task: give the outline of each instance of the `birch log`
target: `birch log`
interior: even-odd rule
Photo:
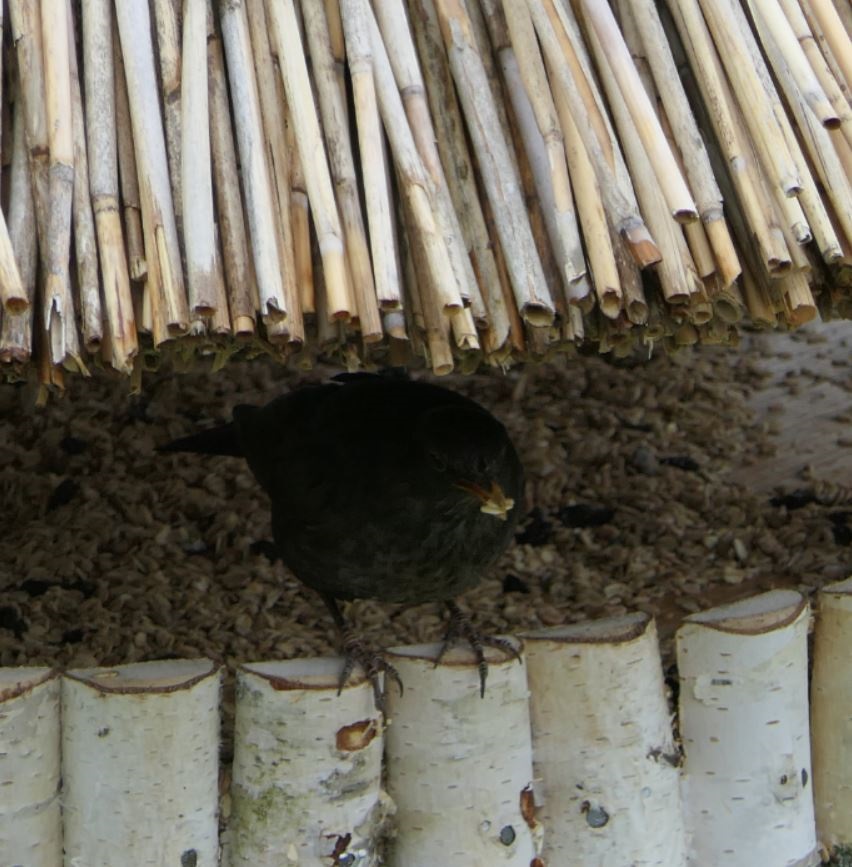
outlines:
[[[524,867],[534,864],[542,830],[533,817],[531,789],[532,773],[528,694],[524,669],[517,661],[491,649],[485,651],[490,670],[484,698],[480,698],[478,669],[469,649],[451,648],[436,668],[435,660],[440,644],[395,648],[387,652],[390,661],[398,670],[405,687],[403,696],[390,689],[387,699],[389,720],[386,753],[388,791],[397,806],[396,831],[388,863],[393,867],[464,867],[501,864]]]
[[[59,794],[60,774],[60,732],[59,681],[54,672],[46,668],[0,668],[0,849],[3,864],[31,867],[55,867],[62,862],[62,835]]]
[[[678,759],[665,692],[655,623],[645,614],[633,614],[625,617],[541,630],[525,635],[530,699],[537,812],[545,829],[544,861],[548,864],[648,864],[681,867],[686,864],[686,843],[679,790]]]
[[[227,846],[230,867],[279,867],[291,864],[301,867],[325,867],[331,863],[375,867],[380,863],[377,849],[389,803],[381,789],[382,719],[375,707],[372,685],[365,677],[351,677],[338,696],[338,682],[342,661],[338,658],[245,664],[238,669],[231,815]]]
[[[820,591],[815,632],[811,690],[812,714],[814,790],[818,835],[821,844],[829,848],[839,845],[852,846],[852,755],[848,747],[852,740],[852,672],[848,664],[852,641],[852,578],[826,586]]]
[[[80,669],[67,672],[62,680],[62,761],[65,864],[132,864],[136,867],[191,864],[212,867],[218,863],[218,837],[217,832],[220,671],[215,662],[206,659],[137,663],[114,668]]]
[[[757,864],[795,866],[817,864],[808,721],[807,670],[808,604],[798,592],[779,590],[689,616],[675,637],[680,682],[679,717],[685,755],[683,778],[687,831],[691,836],[690,863],[752,867]]]

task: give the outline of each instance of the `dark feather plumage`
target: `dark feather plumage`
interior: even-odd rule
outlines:
[[[162,450],[243,456],[271,500],[273,533],[281,558],[303,583],[319,592],[327,600],[363,597],[406,603],[448,600],[475,584],[511,541],[522,505],[523,470],[504,426],[476,402],[450,390],[424,382],[371,376],[354,376],[332,383],[302,388],[284,395],[261,407],[237,406],[232,423],[171,442]]]

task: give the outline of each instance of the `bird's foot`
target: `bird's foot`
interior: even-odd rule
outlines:
[[[379,674],[383,673],[394,681],[399,689],[400,695],[403,695],[403,684],[398,672],[378,651],[362,638],[344,628],[342,635],[342,647],[344,658],[344,664],[340,676],[338,690],[338,696],[350,677],[356,665],[360,665],[373,686],[375,706],[378,711],[384,711],[384,700],[381,681]]]
[[[493,647],[503,652],[509,657],[514,657],[521,663],[522,659],[518,648],[510,641],[506,639],[483,634],[474,626],[466,614],[465,615],[454,601],[446,601],[446,605],[450,613],[450,619],[442,646],[435,661],[435,667],[439,664],[448,648],[455,642],[460,641],[468,643],[472,649],[477,660],[480,683],[480,696],[484,697],[486,680],[488,671],[488,665],[485,659],[484,647]]]

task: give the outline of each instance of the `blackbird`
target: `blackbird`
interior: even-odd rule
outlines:
[[[271,500],[273,538],[283,561],[300,581],[320,594],[341,633],[345,661],[340,681],[341,689],[356,663],[362,665],[378,693],[378,672],[385,671],[403,688],[393,667],[347,628],[336,600],[367,598],[400,603],[444,602],[451,618],[442,648],[459,638],[471,644],[479,663],[480,691],[483,696],[487,669],[482,646],[491,644],[517,656],[509,642],[478,633],[452,598],[474,585],[512,540],[521,505],[524,481],[522,466],[504,426],[476,402],[453,391],[425,382],[367,374],[341,374],[329,382],[293,390],[260,407],[240,405],[233,408],[233,422],[170,442],[160,451],[242,456]]]

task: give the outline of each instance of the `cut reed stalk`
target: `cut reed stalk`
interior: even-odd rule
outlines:
[[[18,72],[19,95],[23,108],[26,143],[29,159],[30,177],[35,211],[40,273],[34,299],[36,303],[35,328],[39,335],[35,345],[38,378],[40,383],[39,400],[46,400],[49,386],[60,383],[62,378],[59,368],[51,363],[49,339],[42,319],[44,307],[44,283],[47,270],[46,258],[50,201],[48,125],[45,98],[45,86],[40,4],[21,0],[10,0],[13,45],[15,46]]]
[[[34,316],[37,261],[37,235],[34,205],[30,181],[29,162],[25,136],[24,108],[21,100],[16,100],[13,106],[12,150],[9,185],[8,233],[21,283],[28,301],[28,306],[20,313],[5,310],[2,316],[2,326],[0,330],[0,362],[23,364],[30,360],[33,346],[32,329]]]
[[[346,76],[346,54],[345,35],[340,0],[323,0],[331,50],[334,61],[335,74],[343,103],[348,113],[349,108],[347,99]]]
[[[293,254],[299,299],[303,314],[316,312],[316,291],[313,263],[315,258],[311,237],[310,204],[302,165],[295,139],[294,128],[287,108],[282,79],[278,73],[276,85],[279,95],[279,102],[285,107],[285,122],[286,140],[290,170],[290,219],[292,224],[293,246]]]
[[[404,228],[403,236],[404,242],[403,253],[408,259],[406,266],[406,286],[411,294],[411,305],[415,320],[426,337],[427,360],[436,376],[448,375],[454,368],[454,360],[450,340],[450,325],[449,316],[453,310],[463,309],[459,306],[447,309],[436,294],[428,276],[429,270],[425,237],[420,231],[411,199],[403,199],[401,206]]]
[[[49,155],[48,124],[45,97],[45,81],[41,26],[40,4],[26,0],[10,0],[9,5],[12,28],[12,38],[15,47],[20,91],[18,97],[22,103],[26,124],[25,128],[26,144],[28,149],[39,244],[39,255],[43,258],[45,254],[47,235],[47,218],[49,207]]]
[[[718,56],[697,0],[668,0],[669,7],[712,122],[724,163],[724,170],[730,175],[748,225],[748,232],[756,242],[761,260],[768,271],[776,270],[787,257],[779,232],[770,225],[757,178],[759,168],[746,138]]]
[[[723,323],[729,325],[739,322],[745,313],[745,305],[739,283],[734,283],[727,287],[721,286],[718,278],[712,277],[704,280],[707,293],[712,302],[715,317]]]
[[[66,0],[66,11],[69,42],[68,51],[74,169],[72,208],[73,235],[77,280],[77,296],[79,300],[79,314],[82,340],[87,352],[94,353],[101,347],[104,337],[104,320],[99,282],[97,244],[89,180],[89,171],[83,103],[77,62],[75,33],[71,0]]]
[[[683,226],[683,234],[688,246],[698,275],[702,280],[716,273],[717,265],[703,224],[700,220]]]
[[[342,22],[352,86],[355,118],[360,151],[362,176],[376,296],[382,310],[399,309],[402,300],[399,267],[395,246],[392,219],[393,206],[390,197],[390,186],[373,71],[373,61],[365,7],[360,0],[341,0]]]
[[[852,239],[852,178],[841,160],[831,135],[840,135],[836,131],[832,133],[819,123],[798,97],[795,81],[789,71],[784,71],[778,46],[770,43],[765,46],[774,66],[782,71],[778,79],[798,131],[810,158],[810,163],[819,178],[825,198],[831,202],[842,230],[848,239]],[[802,203],[812,212],[815,221],[811,228],[819,232],[818,242],[824,258],[829,255],[828,261],[837,257],[839,245],[835,246],[832,237],[831,227],[818,193],[814,196],[816,188],[808,184]],[[789,135],[793,143],[798,144],[792,130]],[[841,137],[836,143],[846,143]],[[804,164],[804,157],[799,158]]]
[[[182,72],[187,72],[181,61],[181,25],[180,0],[153,0],[152,5],[154,17],[159,65],[166,147],[176,224],[179,237],[183,242],[182,147]]]
[[[831,0],[803,0],[802,4],[806,11],[809,10],[819,25],[823,36],[845,80],[846,91],[848,95],[852,89],[852,38],[844,26],[841,18]]]
[[[137,168],[140,181],[140,192],[148,274],[148,284],[154,326],[153,333],[155,345],[185,332],[189,325],[189,311],[185,292],[179,242],[169,178],[166,148],[159,106],[148,10],[144,4],[121,3],[115,6],[126,76]]]
[[[714,176],[702,135],[698,128],[679,74],[672,44],[665,31],[660,16],[660,8],[651,0],[634,0],[619,4],[623,14],[629,15],[640,37],[644,50],[644,55],[652,72],[666,121],[676,145],[702,221],[725,285],[730,285],[740,273],[740,268],[724,218],[721,192]],[[687,237],[695,238],[696,233],[693,227],[687,230]]]
[[[206,67],[206,77],[208,88],[207,152],[208,166],[211,176],[207,182],[211,205],[211,220],[213,224],[213,236],[212,240],[214,271],[212,280],[214,289],[215,312],[207,323],[208,330],[215,335],[232,335],[238,332],[231,318],[222,255],[222,246],[219,223],[216,223],[214,191],[215,172],[213,165],[212,121],[210,108],[213,88],[209,58],[212,43],[217,40],[212,0],[204,0],[205,34],[205,49],[198,61]],[[213,369],[218,370],[228,359],[237,346],[224,347],[220,344],[213,344],[210,350],[215,352]],[[238,183],[236,187],[238,193]]]
[[[802,187],[773,107],[779,99],[738,0],[700,0],[700,5],[734,92],[743,111],[744,120],[772,182],[778,184],[787,196],[797,195]]]
[[[496,115],[482,61],[475,44],[468,15],[460,0],[437,0],[436,7],[454,78],[480,168],[480,174],[493,211],[498,233],[505,253],[517,306],[522,316],[533,325],[547,325],[552,322],[554,311],[553,302],[547,293],[544,275],[519,188],[510,150]]]
[[[420,70],[416,51],[404,6],[391,0],[376,0],[373,6],[382,39],[388,51],[388,56],[417,148],[430,180],[436,220],[444,238],[460,297],[473,308],[473,316],[480,319],[485,315],[484,306],[458,217],[452,203],[445,174],[436,144],[436,134],[430,115],[423,77]]]
[[[494,353],[506,346],[510,331],[510,319],[505,300],[511,294],[506,273],[498,269],[475,178],[476,174],[464,129],[464,123],[453,82],[434,5],[430,0],[409,0],[408,7],[434,125],[437,145],[455,212],[458,216],[485,308],[483,319],[476,324],[486,328],[483,343],[486,354]],[[473,307],[474,318],[479,312]]]
[[[576,25],[570,18],[567,8],[551,0],[540,2],[526,0],[550,71],[550,81],[554,99],[565,102],[573,117],[585,118],[577,129],[595,172],[605,206],[619,232],[627,237],[638,264],[645,266],[659,260],[659,252],[641,218],[631,190],[624,190],[620,156],[615,153],[612,137],[588,65],[580,49]],[[577,184],[577,175],[572,170],[571,175]]]
[[[285,318],[287,311],[276,229],[276,223],[262,123],[257,85],[255,77],[245,4],[241,1],[221,5],[221,27],[225,52],[240,161],[241,173],[253,260],[263,320],[269,324]]]
[[[758,272],[753,272],[745,261],[742,278],[742,289],[744,301],[752,323],[758,327],[774,327],[777,323],[777,315],[768,290],[767,278],[763,275],[758,276]]]
[[[564,135],[569,172],[574,179],[574,189],[579,217],[589,261],[593,288],[602,312],[611,319],[617,316],[622,306],[622,289],[610,235],[604,203],[598,180],[582,139],[564,91],[554,89],[555,104]],[[551,61],[547,57],[547,66],[553,80],[553,69]],[[579,300],[579,304],[587,313],[590,308]]]
[[[215,234],[210,143],[209,96],[207,53],[207,0],[185,0],[184,7],[182,42],[180,95],[180,125],[182,130],[181,167],[181,194],[190,312],[195,317],[208,317],[216,313],[220,293],[221,273]]]
[[[641,325],[647,322],[649,311],[643,287],[642,275],[639,268],[631,254],[629,247],[625,239],[615,232],[614,227],[610,226],[610,239],[619,275],[619,280],[623,295],[623,308],[617,317],[608,317],[610,323],[625,317],[629,325]]]
[[[580,301],[588,285],[581,279],[586,273],[586,269],[565,152],[564,139],[529,11],[524,3],[503,2],[501,10],[499,0],[490,0],[484,7],[491,30],[492,40],[500,58],[506,83],[529,158],[549,235],[563,278],[566,295],[570,301]]]
[[[605,59],[631,117],[657,181],[674,218],[679,222],[690,222],[697,219],[698,213],[689,190],[669,146],[647,94],[638,76],[629,51],[609,5],[605,3],[592,3],[587,0],[580,1],[587,22],[590,26],[588,35],[597,34],[598,44],[606,47]]]
[[[132,280],[144,280],[147,274],[140,197],[124,62],[121,55],[119,35],[115,18],[111,15],[115,94],[115,126],[121,199],[127,242],[129,275]]]
[[[533,327],[528,321],[525,326],[528,332],[532,329],[541,336],[542,344],[556,342],[559,338],[559,328],[567,317],[567,302],[564,279],[552,245],[548,236],[548,232],[543,213],[543,204],[538,194],[532,168],[522,137],[517,115],[509,104],[506,113],[511,150],[515,154],[520,190],[525,203],[531,231],[541,263],[549,296],[553,301],[555,315],[552,324]],[[528,112],[527,119],[531,128],[535,128],[535,118]]]
[[[840,119],[809,62],[797,37],[778,0],[748,0],[753,19],[761,32],[761,39],[767,51],[766,43],[771,39],[775,48],[772,55],[783,57],[786,68],[785,74],[789,74],[795,83],[799,95],[808,105],[825,128],[834,129],[840,127]],[[779,71],[777,65],[773,62],[773,68],[777,76]]]
[[[597,30],[590,30],[589,39],[597,59],[597,65],[630,170],[644,217],[662,253],[662,259],[655,267],[667,302],[671,304],[687,304],[690,295],[698,290],[701,284],[680,227],[671,219],[669,202],[665,199],[659,186],[655,181],[656,175],[635,124],[634,116],[629,109],[619,81],[604,50]]]
[[[41,12],[46,112],[48,128],[49,160],[49,211],[46,222],[46,238],[44,254],[45,280],[42,307],[43,324],[50,342],[50,357],[52,364],[84,369],[80,353],[69,271],[74,185],[74,155],[71,98],[68,16],[65,0],[41,0]]]
[[[778,0],[789,25],[808,62],[839,120],[844,137],[852,144],[852,109],[832,70],[821,51],[798,0]]]
[[[266,157],[271,185],[275,230],[278,241],[279,264],[286,306],[288,340],[301,346],[305,337],[301,305],[300,274],[296,264],[293,214],[304,212],[305,208],[294,207],[291,194],[293,179],[292,162],[295,151],[287,137],[285,106],[278,67],[270,39],[269,20],[263,3],[246,3],[248,21],[264,138],[264,153]],[[307,245],[310,259],[310,235],[300,240],[301,247]],[[312,270],[307,277],[313,286]]]
[[[346,245],[346,251],[362,339],[367,343],[380,342],[383,336],[382,326],[371,265],[369,245],[362,216],[356,171],[345,103],[340,91],[323,0],[302,0],[302,13],[329,159]]]
[[[88,189],[94,214],[106,320],[105,324],[111,364],[117,370],[129,375],[138,347],[128,269],[128,257],[133,261],[133,251],[125,247],[120,215],[117,152],[117,117],[115,99],[116,93],[111,3],[107,0],[93,0],[82,5],[83,63],[85,95],[85,125],[87,152],[89,158]]]
[[[470,353],[480,350],[480,343],[473,317],[469,307],[453,308],[449,313],[449,317],[451,328],[456,345],[463,353]]]
[[[218,222],[226,287],[233,331],[237,336],[255,333],[255,314],[259,307],[256,284],[249,253],[249,245],[246,232],[229,104],[222,46],[218,32],[214,26],[208,36],[207,49],[212,165]]]
[[[422,282],[430,282],[431,288],[445,309],[463,306],[444,239],[435,217],[435,205],[427,172],[417,148],[394,77],[384,44],[380,37],[377,24],[368,7],[364,6],[373,63],[374,78],[379,105],[389,139],[397,173],[398,185],[403,197],[410,203],[410,218],[417,228],[416,233],[423,246],[423,262],[426,267]]]
[[[272,44],[277,55],[302,166],[325,275],[325,285],[328,296],[328,317],[347,321],[356,309],[350,294],[347,276],[344,240],[308,73],[293,0],[268,0],[266,7]]]
[[[19,315],[24,313],[28,310],[30,302],[17,265],[13,246],[9,234],[9,229],[4,215],[0,210],[0,301],[3,307],[3,312],[7,315]]]

